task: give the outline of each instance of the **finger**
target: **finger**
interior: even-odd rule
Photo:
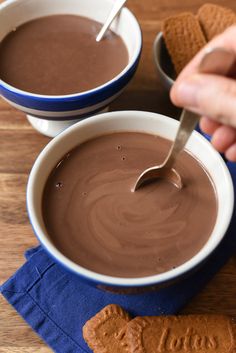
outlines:
[[[222,153],[226,151],[228,149],[235,143],[236,143],[236,129],[231,127],[226,126],[222,126],[217,129],[216,130],[213,135],[211,141],[212,145],[220,152]]]
[[[236,162],[236,143],[233,144],[233,145],[229,147],[225,153],[226,158],[230,161],[235,162]]]
[[[184,107],[203,116],[209,116],[219,123],[230,125],[236,128],[236,81],[232,79],[216,75],[196,74],[189,77],[182,81],[176,83],[176,87],[174,91],[171,91],[171,100],[178,106]]]
[[[205,133],[211,135],[215,132],[215,130],[221,126],[221,124],[211,119],[206,117],[202,117],[200,121],[200,129]]]

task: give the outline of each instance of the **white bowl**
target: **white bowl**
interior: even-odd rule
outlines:
[[[193,133],[187,145],[187,149],[200,160],[210,175],[214,183],[218,201],[218,207],[216,223],[208,241],[198,253],[188,261],[174,269],[160,274],[138,278],[121,278],[109,276],[94,272],[80,266],[63,255],[54,245],[50,239],[44,224],[42,212],[42,196],[45,184],[50,173],[61,158],[68,152],[76,146],[93,137],[116,131],[127,131],[144,132],[159,135],[170,140],[174,139],[179,123],[175,120],[162,115],[148,112],[136,111],[122,111],[118,112],[107,113],[95,116],[76,124],[65,131],[51,141],[39,155],[31,171],[28,183],[27,192],[27,204],[29,217],[35,233],[41,243],[54,259],[79,276],[91,283],[101,286],[101,285],[121,287],[141,287],[153,285],[167,284],[174,280],[178,280],[185,274],[197,268],[216,248],[219,245],[225,234],[231,219],[234,201],[234,196],[232,180],[228,170],[224,162],[220,156],[213,148],[209,142],[197,132]]]
[[[108,105],[122,92],[133,76],[137,68],[141,52],[142,44],[142,37],[140,27],[135,17],[127,8],[123,8],[118,16],[112,24],[111,29],[116,33],[121,36],[128,50],[129,60],[124,70],[111,80],[100,86],[85,92],[66,95],[51,96],[35,94],[20,90],[0,80],[0,95],[13,106],[27,114],[28,119],[35,129],[48,136],[53,137],[72,124],[89,116],[93,115],[99,111],[107,110]],[[0,41],[14,28],[33,19],[45,16],[59,14],[71,14],[84,16],[104,24],[104,22],[115,0],[8,0],[0,4]]]

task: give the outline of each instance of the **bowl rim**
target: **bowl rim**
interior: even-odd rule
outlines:
[[[161,45],[160,45],[162,40],[164,41],[163,33],[160,31],[155,38],[153,45],[153,56],[155,64],[158,70],[162,76],[168,83],[170,87],[174,84],[175,80],[170,77],[163,69],[160,63],[160,60],[159,60],[161,53]]]
[[[133,54],[131,59],[122,71],[112,79],[90,90],[85,91],[66,95],[45,95],[28,92],[17,88],[11,85],[4,81],[0,77],[0,89],[2,87],[14,94],[18,94],[25,97],[45,100],[53,102],[54,101],[59,101],[86,97],[92,94],[96,94],[96,93],[101,91],[105,88],[115,83],[121,79],[134,66],[135,66],[141,54],[142,48],[142,32],[141,27],[136,17],[131,10],[126,7],[122,7],[121,11],[127,13],[131,17],[134,22],[136,26],[136,35],[138,43],[137,47]],[[19,0],[6,0],[0,4],[0,17],[2,10],[9,6],[10,8],[14,3],[18,3]]]
[[[44,161],[50,153],[51,149],[56,147],[56,145],[60,143],[69,136],[72,131],[83,128],[83,126],[92,126],[98,120],[108,121],[114,116],[126,118],[128,115],[132,120],[149,116],[152,119],[164,119],[170,125],[176,128],[179,122],[162,114],[140,111],[119,111],[117,112],[110,112],[97,115],[75,124],[67,129],[49,142],[39,155],[36,160],[30,173],[27,186],[26,200],[29,219],[35,234],[39,241],[51,256],[68,270],[91,282],[100,283],[107,285],[111,285],[115,287],[140,287],[159,284],[173,280],[185,274],[194,268],[197,268],[205,259],[209,257],[218,246],[224,237],[229,226],[233,211],[234,203],[234,191],[231,176],[225,163],[221,157],[214,149],[208,141],[198,132],[194,132],[195,139],[204,147],[204,145],[214,153],[217,160],[227,181],[226,186],[226,190],[228,190],[227,208],[225,211],[225,218],[221,225],[221,231],[217,238],[210,249],[204,251],[207,243],[200,249],[198,253],[189,260],[174,269],[162,273],[149,276],[134,278],[126,278],[104,275],[87,269],[75,263],[62,254],[48,239],[44,232],[37,221],[37,214],[33,206],[33,191],[39,170],[43,167]],[[131,128],[126,131],[136,131]]]

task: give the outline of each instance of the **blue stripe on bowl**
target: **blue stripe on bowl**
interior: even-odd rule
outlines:
[[[1,80],[0,87],[0,94],[7,99],[21,106],[26,107],[32,109],[44,111],[59,112],[82,109],[100,103],[105,100],[117,93],[126,86],[133,76],[137,68],[140,57],[141,51],[141,47],[139,53],[139,54],[131,67],[120,77],[112,82],[105,85],[104,87],[95,89],[93,91],[89,91],[85,93],[80,93],[76,95],[66,97],[60,96],[56,97],[31,95],[32,94],[25,94],[22,90],[22,93],[14,88],[7,85]]]
[[[79,111],[76,115],[68,116],[52,116],[54,117],[43,116],[39,114],[33,114],[33,115],[23,109],[22,110],[26,115],[30,115],[34,117],[46,120],[55,121],[61,121],[70,120],[83,119],[91,116],[103,111],[106,107],[108,107],[110,103],[108,103],[98,108],[93,110],[89,110],[88,112],[81,114]]]

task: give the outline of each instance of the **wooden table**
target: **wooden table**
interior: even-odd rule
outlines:
[[[40,151],[48,142],[49,138],[39,135],[28,123],[23,113],[14,109],[0,99],[0,283],[2,283],[14,273],[24,262],[23,254],[25,250],[37,244],[27,217],[25,202],[25,194],[28,175],[34,161]],[[161,20],[167,16],[186,10],[196,11],[199,6],[203,4],[204,0],[189,0],[185,2],[177,0],[130,0],[128,6],[135,13],[142,27],[144,43],[142,57],[138,72],[126,91],[111,106],[111,110],[138,109],[159,112],[175,117],[177,113],[169,101],[168,94],[162,92],[155,70],[152,55],[152,44],[156,35],[160,28]],[[236,315],[236,257],[233,257],[200,294],[191,301],[184,311],[186,313],[202,313],[217,312]],[[0,295],[0,353],[31,353],[35,352],[44,353],[51,351],[37,336],[6,301]],[[236,10],[235,0],[213,1],[228,6]]]

